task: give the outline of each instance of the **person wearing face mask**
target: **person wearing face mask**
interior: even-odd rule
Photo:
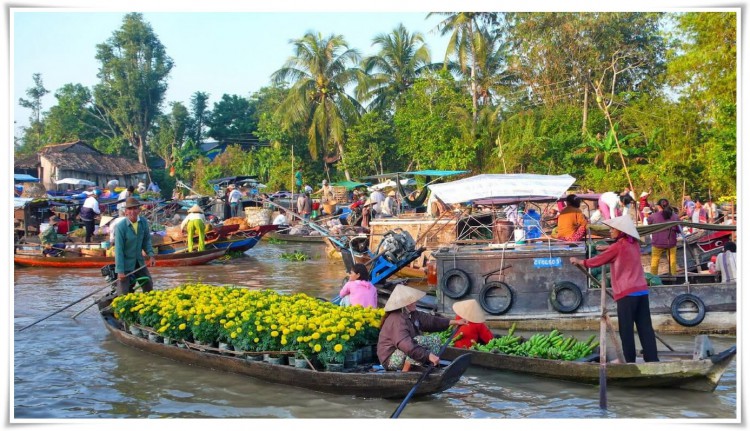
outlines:
[[[125,219],[114,226],[115,252],[115,271],[118,275],[117,286],[117,296],[133,292],[126,274],[132,273],[133,278],[148,277],[148,281],[141,286],[144,293],[153,290],[153,283],[145,262],[144,253],[149,257],[148,266],[154,266],[156,262],[152,245],[149,225],[147,219],[140,216],[141,203],[131,197],[126,200],[125,211]]]

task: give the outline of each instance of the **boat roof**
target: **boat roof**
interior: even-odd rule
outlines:
[[[369,185],[371,183],[366,183],[344,180],[340,181],[332,183],[331,182],[331,186],[344,187],[346,187],[347,190],[351,190],[358,187],[365,187]]]
[[[524,196],[512,197],[494,198],[478,199],[473,201],[474,204],[479,205],[508,205],[520,202],[549,202],[565,200],[567,193],[557,198],[550,196]],[[601,196],[597,193],[585,193],[581,194],[574,194],[582,200],[595,201]]]
[[[566,174],[558,175],[523,174],[482,174],[446,183],[428,185],[429,189],[441,200],[447,204],[469,202],[475,202],[482,199],[512,199],[517,202],[531,199],[542,200],[546,199],[555,201],[565,194],[575,181],[574,177]]]
[[[241,176],[234,176],[226,177],[215,179],[209,181],[210,184],[218,184],[220,185],[224,183],[235,183],[248,180],[257,180],[258,176],[254,175],[245,175]]]
[[[467,170],[420,170],[418,171],[411,171],[397,172],[387,173],[362,177],[362,179],[392,178],[397,176],[412,175],[416,175],[436,177],[442,177],[458,175],[470,172]]]

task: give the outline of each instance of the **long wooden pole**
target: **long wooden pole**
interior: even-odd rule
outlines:
[[[600,345],[600,358],[599,381],[599,402],[600,408],[606,410],[607,408],[607,373],[606,366],[607,362],[606,333],[607,328],[606,323],[606,266],[602,266],[602,273],[601,300]]]

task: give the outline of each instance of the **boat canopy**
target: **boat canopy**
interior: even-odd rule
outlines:
[[[436,177],[442,177],[458,175],[470,172],[467,170],[421,170],[419,171],[414,171],[396,172],[374,175],[361,178],[364,179],[370,179],[389,178],[393,178],[403,176],[416,175]]]
[[[258,176],[254,175],[244,175],[242,176],[234,176],[226,177],[210,180],[208,184],[216,184],[220,185],[225,184],[233,184],[245,181],[257,181]]]
[[[89,186],[94,186],[97,184],[93,182],[88,180],[73,178],[66,178],[55,181],[55,184],[66,184],[70,185]]]
[[[14,181],[17,182],[39,182],[39,179],[30,175],[26,174],[14,174]]]
[[[483,174],[446,183],[428,185],[429,189],[441,200],[447,204],[467,202],[472,202],[479,199],[498,198],[517,198],[517,200],[536,199],[546,197],[555,200],[564,195],[574,182],[575,178],[569,175],[511,174]]]
[[[369,183],[364,183],[352,181],[348,181],[344,180],[345,181],[340,181],[333,183],[331,183],[331,186],[344,187],[348,190],[352,190],[358,187],[365,187],[369,185]]]

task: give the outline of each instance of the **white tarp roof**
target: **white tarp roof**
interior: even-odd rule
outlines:
[[[386,188],[391,187],[395,188],[397,183],[393,180],[389,180],[384,182],[376,184],[367,188],[370,191],[378,190],[382,190]],[[400,182],[402,186],[412,186],[417,184],[414,179],[402,179],[398,182]]]
[[[576,179],[569,175],[509,174],[483,174],[451,182],[429,185],[429,190],[444,202],[448,204],[466,202],[484,198],[546,196],[557,198],[561,197],[571,187]]]
[[[55,184],[64,184],[77,185],[94,186],[97,184],[93,182],[88,180],[73,178],[66,178],[59,180],[55,181]]]

